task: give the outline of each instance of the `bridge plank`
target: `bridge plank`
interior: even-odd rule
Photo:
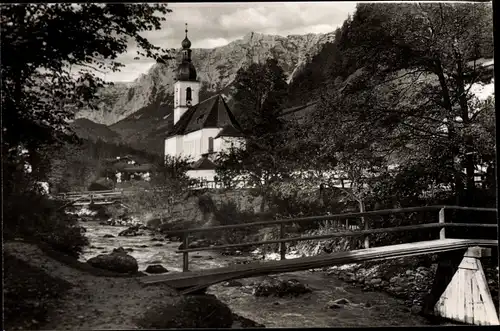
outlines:
[[[228,267],[179,273],[141,277],[140,282],[144,284],[165,283],[169,286],[178,289],[186,289],[192,287],[208,286],[220,282],[238,278],[245,278],[271,274],[297,271],[336,265],[340,265],[371,260],[377,260],[443,252],[462,249],[472,246],[498,246],[498,240],[451,239],[434,240],[356,250],[345,252],[338,252],[330,254],[276,261],[258,262],[241,265],[232,265]]]

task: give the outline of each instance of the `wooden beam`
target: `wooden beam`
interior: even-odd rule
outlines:
[[[486,246],[494,246],[498,245],[498,240],[446,239],[404,244],[395,245],[328,254],[315,256],[284,260],[251,263],[242,265],[232,265],[228,267],[204,270],[194,271],[187,273],[172,273],[165,275],[158,275],[142,277],[139,280],[144,284],[151,284],[164,282],[169,286],[178,289],[186,289],[190,287],[216,283],[237,278],[245,278],[271,274],[276,274],[324,267],[329,266],[346,264],[372,260],[378,260],[437,253],[451,251],[477,245]]]
[[[472,247],[468,248],[468,249],[464,256],[467,257],[477,258],[486,257],[490,257],[491,255],[491,248],[488,248],[476,246],[474,247]]]
[[[398,232],[405,231],[436,228],[440,228],[444,225],[435,223],[429,223],[425,224],[387,228],[383,228],[366,230],[349,231],[339,232],[323,235],[300,237],[262,241],[252,242],[237,244],[233,244],[187,249],[177,250],[176,253],[192,252],[199,251],[215,250],[222,249],[244,247],[287,242],[302,241],[325,239],[338,237],[361,236],[370,234]]]
[[[477,325],[500,325],[500,322],[489,290],[487,281],[479,258],[483,253],[488,254],[488,250],[484,250],[479,247],[470,247],[465,254],[463,259],[450,283],[436,304],[434,308],[435,313],[442,317],[465,323]]]
[[[290,224],[310,221],[312,222],[339,219],[356,218],[368,216],[388,215],[388,214],[430,211],[438,210],[443,208],[446,209],[469,210],[474,211],[497,212],[497,208],[486,208],[466,207],[439,205],[434,206],[414,207],[409,208],[389,209],[365,212],[349,213],[330,215],[305,217],[292,219],[257,222],[242,224],[238,224],[223,226],[208,227],[169,231],[165,232],[165,234],[170,235],[185,233],[208,232],[230,229],[242,228],[254,226],[269,226],[283,223],[284,224]]]
[[[443,208],[441,208],[439,212],[439,223],[444,225],[445,223],[445,209]],[[440,231],[439,235],[439,239],[444,239],[446,238],[445,233],[445,227],[443,227]]]

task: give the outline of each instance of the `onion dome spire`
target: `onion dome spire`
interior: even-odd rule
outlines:
[[[185,38],[182,42],[181,44],[183,49],[189,49],[191,47],[191,43],[187,36],[188,30],[187,25],[189,24],[185,23]]]
[[[191,55],[192,51],[190,48],[191,47],[191,43],[187,36],[188,29],[187,28],[187,23],[184,25],[186,26],[185,31],[186,35],[184,39],[181,44],[183,49],[182,50],[182,61],[179,66],[177,72],[177,79],[183,81],[196,81],[197,74],[194,66],[192,63]]]

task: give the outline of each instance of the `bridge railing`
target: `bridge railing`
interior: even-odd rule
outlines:
[[[458,206],[437,205],[431,206],[379,210],[374,211],[317,216],[257,222],[250,223],[179,230],[165,232],[165,234],[176,235],[182,234],[183,238],[183,249],[177,250],[176,253],[183,253],[183,272],[189,271],[189,253],[192,252],[212,250],[221,250],[225,249],[274,244],[280,244],[280,258],[285,260],[286,246],[286,242],[292,242],[313,240],[328,239],[338,237],[364,236],[364,248],[370,248],[369,235],[383,233],[388,233],[419,230],[423,229],[440,228],[439,239],[446,239],[446,234],[445,229],[448,227],[468,227],[497,228],[497,224],[469,223],[446,223],[445,214],[445,210],[462,210],[482,212],[497,212],[497,208],[462,207]],[[189,235],[194,233],[207,232],[212,232],[223,230],[238,229],[257,226],[268,227],[280,224],[279,239],[233,244],[193,248],[189,248]],[[286,225],[301,222],[315,222],[351,218],[363,218],[364,222],[362,230],[337,232],[323,235],[285,238],[286,230]],[[385,228],[369,229],[374,220],[367,218],[373,216],[415,212],[428,212],[431,211],[438,211],[438,222]]]

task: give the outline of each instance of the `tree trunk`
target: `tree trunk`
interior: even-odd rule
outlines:
[[[262,188],[264,189],[261,189],[261,194],[262,198],[260,206],[260,211],[262,214],[265,210],[266,203],[267,201],[268,193],[266,188]]]
[[[465,157],[466,179],[466,188],[465,205],[472,205],[475,187],[474,174],[475,167],[473,145],[472,137],[468,134],[464,142],[465,148]],[[465,91],[465,84],[464,79],[462,57],[458,50],[455,50],[457,65],[457,74],[456,79],[459,98],[458,98],[464,129],[465,131],[470,127],[471,121],[469,117],[469,112],[466,92]]]

